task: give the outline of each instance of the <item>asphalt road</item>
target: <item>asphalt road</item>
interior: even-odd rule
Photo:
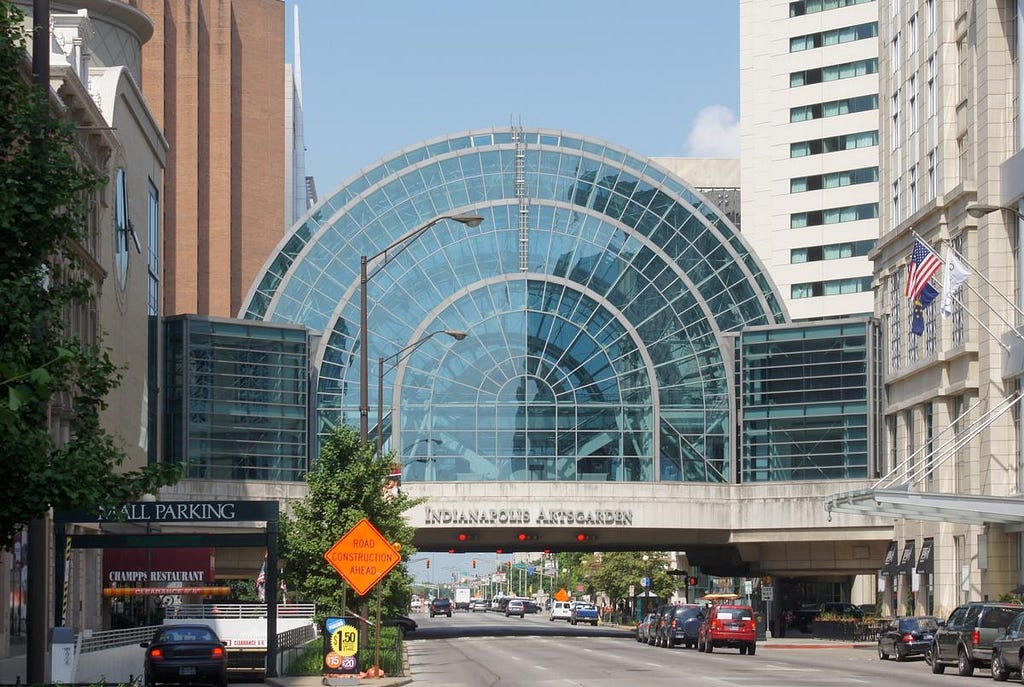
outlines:
[[[563,685],[654,687],[699,684],[714,687],[849,687],[855,685],[901,684],[918,686],[972,684],[949,668],[946,675],[933,675],[923,659],[900,662],[879,660],[875,648],[812,642],[801,646],[783,639],[760,642],[756,656],[741,656],[735,649],[717,649],[711,655],[681,648],[665,649],[637,643],[629,630],[606,626],[570,626],[563,621],[549,622],[545,614],[506,618],[499,613],[459,613],[450,618],[415,615],[420,628],[406,639],[413,684],[455,687],[506,687]],[[991,680],[987,670],[978,670],[973,680]]]

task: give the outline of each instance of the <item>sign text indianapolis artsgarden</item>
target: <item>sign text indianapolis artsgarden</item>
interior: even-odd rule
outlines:
[[[425,510],[424,525],[527,525],[577,525],[600,526],[632,526],[633,514],[630,510],[596,509],[577,510],[541,508],[535,512],[528,509],[468,508],[434,508],[427,506]]]

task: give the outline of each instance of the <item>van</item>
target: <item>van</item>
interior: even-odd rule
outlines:
[[[549,621],[560,620],[570,621],[571,617],[572,603],[565,601],[554,601],[551,610],[549,617]]]

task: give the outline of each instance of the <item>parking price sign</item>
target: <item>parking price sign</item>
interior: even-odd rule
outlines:
[[[371,589],[393,568],[400,562],[401,557],[390,542],[364,517],[343,536],[324,554],[325,558],[360,596],[364,595]]]

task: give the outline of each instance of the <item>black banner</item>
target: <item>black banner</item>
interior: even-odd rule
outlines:
[[[914,567],[915,561],[915,550],[916,544],[915,540],[906,540],[903,551],[897,570],[902,573],[910,573]]]
[[[896,572],[898,559],[897,560],[898,547],[898,543],[892,540],[889,544],[886,555],[880,568],[880,572],[884,574],[895,574]]]
[[[931,538],[924,538],[916,567],[918,574],[933,574],[934,559],[933,557],[934,549],[934,540]]]

